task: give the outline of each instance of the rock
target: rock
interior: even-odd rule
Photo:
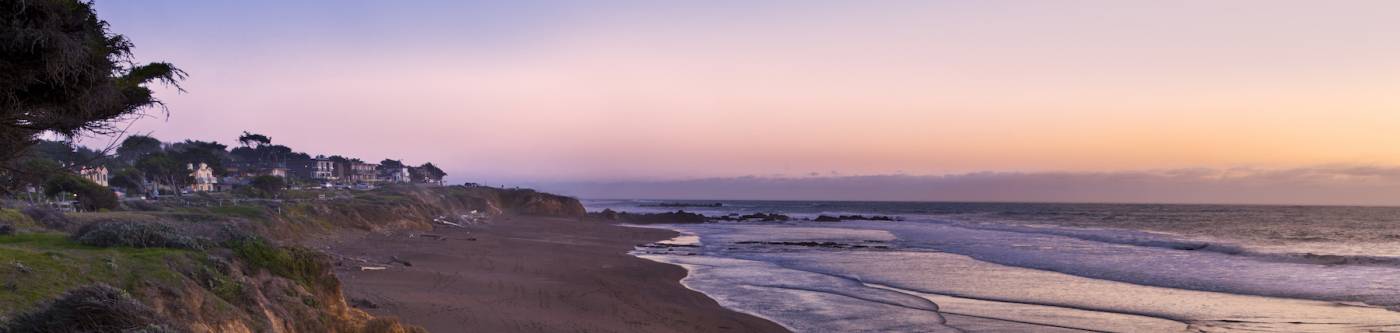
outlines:
[[[595,213],[590,213],[589,216],[618,222],[637,224],[654,224],[677,223],[681,224],[690,223],[703,223],[709,220],[705,215],[681,211],[662,213],[655,213],[639,214],[604,210],[603,212]]]
[[[712,220],[721,221],[762,221],[766,222],[787,221],[791,220],[791,217],[785,215],[773,213],[754,213],[752,214],[742,215],[732,214],[715,218]]]
[[[821,215],[814,219],[814,221],[819,222],[838,222],[842,220],[840,218],[826,215]]]
[[[723,203],[693,203],[671,202],[665,202],[660,204],[648,205],[641,205],[644,207],[668,207],[673,208],[696,207],[705,207],[712,208],[723,207]]]
[[[856,215],[842,215],[838,216],[820,215],[812,221],[821,222],[835,222],[851,220],[880,221],[898,221],[899,219],[894,217],[879,215],[872,216]]]
[[[355,298],[351,298],[350,305],[357,308],[374,309],[378,308],[380,306],[374,302],[367,299]]]

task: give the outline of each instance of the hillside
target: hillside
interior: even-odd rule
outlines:
[[[364,191],[293,191],[281,200],[246,200],[215,196],[195,196],[126,204],[123,211],[60,214],[32,209],[3,209],[0,221],[15,227],[15,234],[0,236],[0,283],[0,314],[5,316],[10,331],[26,331],[54,318],[72,318],[74,304],[99,295],[133,304],[129,309],[117,307],[91,325],[116,325],[109,327],[41,327],[60,330],[110,328],[134,331],[253,332],[407,332],[415,330],[389,318],[376,318],[347,305],[329,256],[313,247],[321,240],[401,230],[429,230],[433,223],[454,224],[469,223],[504,214],[582,217],[583,207],[575,199],[522,189],[512,190],[478,187],[426,187],[406,186]]]

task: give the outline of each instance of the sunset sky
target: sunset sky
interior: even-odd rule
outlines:
[[[279,143],[309,152],[436,162],[457,181],[517,182],[646,181],[728,177],[840,177],[864,175],[944,175],[976,172],[1077,173],[1247,168],[1265,170],[1347,166],[1389,167],[1400,164],[1400,25],[1400,3],[1389,1],[702,1],[296,1],[151,1],[98,1],[98,14],[135,42],[139,61],[171,61],[191,73],[183,94],[163,93],[171,112],[169,119],[146,119],[134,127],[166,140],[189,138],[230,142],[244,129],[266,134]]]

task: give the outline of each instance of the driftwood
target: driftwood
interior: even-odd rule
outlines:
[[[457,227],[461,228],[465,227],[462,224],[451,222],[443,218],[435,218],[434,221],[435,222],[443,224]]]

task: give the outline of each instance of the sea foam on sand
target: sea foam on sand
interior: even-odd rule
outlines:
[[[666,226],[699,239],[686,242],[700,246],[684,254],[638,253],[642,258],[682,265],[691,272],[683,282],[687,287],[706,293],[725,306],[765,317],[797,331],[924,331],[963,330],[1164,332],[1196,330],[1223,331],[1330,332],[1400,330],[1400,313],[1341,301],[1311,300],[1257,295],[1299,287],[1302,293],[1319,297],[1342,296],[1354,284],[1384,273],[1347,268],[1331,271],[1322,265],[1262,261],[1227,254],[1102,242],[1052,233],[1011,230],[983,230],[948,225],[908,223],[847,223],[839,224],[791,223],[787,224],[715,224]],[[1395,293],[1395,284],[1375,283],[1360,292],[1375,296]],[[1233,269],[1254,270],[1233,277],[1228,272]],[[1151,286],[1152,282],[1181,284],[1173,287]],[[1305,277],[1270,276],[1292,272]],[[1348,280],[1344,272],[1365,275]],[[1206,278],[1188,278],[1194,274],[1204,274]],[[1125,270],[1138,270],[1137,274],[1123,274]]]

